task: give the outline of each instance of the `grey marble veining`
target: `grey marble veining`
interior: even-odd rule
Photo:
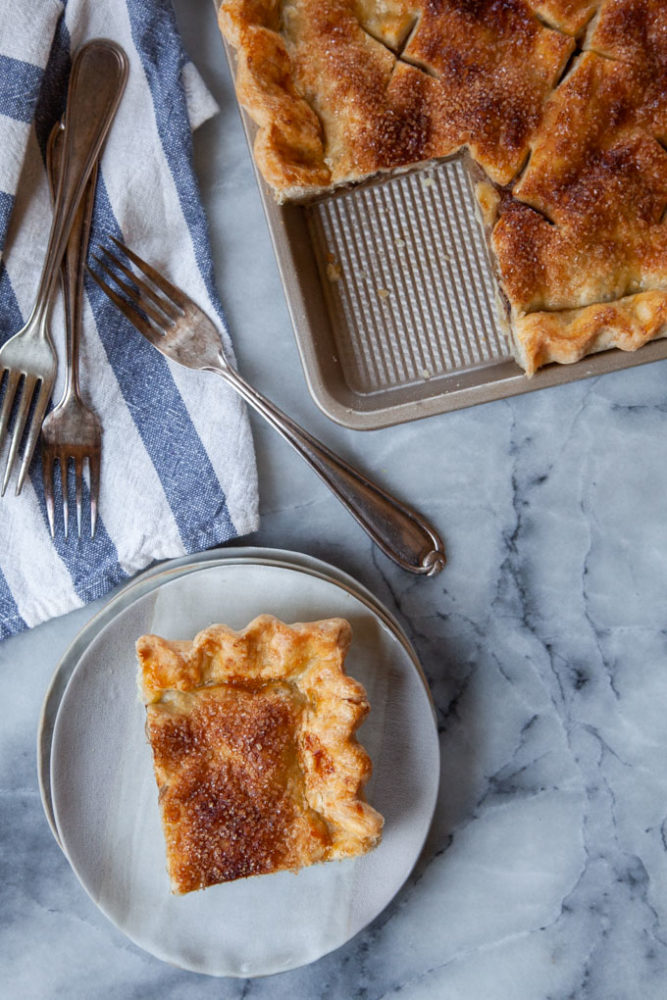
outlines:
[[[382,431],[360,434],[334,426],[315,409],[305,387],[210,7],[179,0],[177,6],[187,43],[223,110],[196,138],[197,164],[208,212],[220,286],[243,373],[315,432],[429,516],[445,534],[450,565],[433,581],[408,577],[377,552],[324,487],[271,430],[254,421],[260,472],[262,528],[249,542],[310,552],[355,575],[395,611],[411,636],[433,689],[441,734],[442,770],[439,803],[427,845],[410,879],[387,910],[345,947],[309,967],[260,981],[215,980],[171,968],[139,950],[104,918],[85,895],[50,833],[40,805],[35,766],[35,738],[42,699],[55,663],[94,606],[0,644],[4,705],[0,745],[0,971],[0,996],[25,1000],[159,997],[163,1000],[290,1000],[301,997],[335,1000],[663,1000],[667,994],[667,514],[667,362],[652,365]]]

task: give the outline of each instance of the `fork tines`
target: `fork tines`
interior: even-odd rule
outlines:
[[[113,235],[111,239],[126,256],[149,280],[155,287],[138,278],[122,260],[105,246],[98,247],[115,270],[109,267],[105,259],[97,255],[92,256],[100,268],[124,294],[126,298],[90,268],[89,273],[105,293],[142,334],[154,343],[162,336],[165,326],[178,318],[189,301],[181,291]],[[126,277],[129,281],[122,280],[118,272]],[[164,296],[157,293],[156,288],[163,292]]]
[[[0,386],[4,386],[4,391],[0,413],[0,452],[4,448],[7,438],[11,435],[10,445],[0,492],[0,496],[4,496],[15,464],[19,454],[21,459],[15,492],[17,496],[21,491],[38,438],[41,426],[52,392],[53,379],[41,378],[32,373],[22,372],[14,367],[0,367]],[[20,454],[20,447],[23,442],[23,448]]]
[[[47,515],[51,536],[55,538],[55,512],[54,471],[55,463],[59,463],[64,529],[64,536],[68,538],[69,528],[68,474],[70,463],[74,468],[77,535],[80,539],[82,535],[83,480],[84,461],[88,458],[89,475],[90,537],[94,538],[96,531],[100,486],[100,451],[77,455],[72,447],[66,452],[61,449],[55,449],[50,443],[45,441],[42,446],[43,485]]]

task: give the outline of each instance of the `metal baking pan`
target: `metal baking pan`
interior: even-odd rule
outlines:
[[[666,358],[667,339],[656,340],[631,353],[611,349],[569,365],[548,365],[529,380],[515,363],[497,317],[496,288],[481,222],[477,212],[470,174],[461,156],[387,178],[376,179],[323,197],[307,205],[278,205],[257,169],[257,178],[309,391],[318,405],[332,420],[353,429],[374,429]],[[242,108],[243,125],[251,148],[257,128]],[[234,52],[225,45],[233,75]]]

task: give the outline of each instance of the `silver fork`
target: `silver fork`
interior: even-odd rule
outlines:
[[[55,535],[54,463],[59,462],[65,538],[68,534],[69,513],[68,496],[68,467],[71,460],[74,465],[77,533],[81,538],[83,477],[84,462],[88,461],[90,484],[90,525],[91,539],[95,534],[99,493],[102,430],[99,416],[81,398],[79,386],[79,349],[82,325],[83,278],[90,234],[97,176],[97,163],[95,163],[69,238],[62,269],[62,279],[66,325],[66,382],[61,400],[42,423],[41,451],[44,491],[51,536]],[[53,193],[57,190],[62,154],[63,125],[59,122],[52,131],[47,148],[47,170]]]
[[[23,447],[16,489],[17,495],[21,491],[52,391],[57,367],[57,361],[47,322],[53,291],[69,234],[87,181],[107,133],[124,88],[128,70],[127,56],[119,46],[107,40],[93,40],[78,50],[73,61],[67,97],[67,119],[62,174],[57,193],[50,235],[34,307],[25,326],[0,348],[0,384],[4,383],[4,396],[0,413],[0,451],[5,447],[11,422],[11,439],[0,494],[4,495],[22,443]]]
[[[293,421],[242,378],[227,362],[218,330],[204,312],[185,294],[118,240],[112,237],[114,243],[145,277],[141,277],[108,249],[101,248],[115,271],[100,256],[93,256],[99,267],[128,298],[121,295],[99,275],[89,269],[92,277],[132,324],[166,357],[188,368],[213,372],[221,376],[290,443],[318,474],[387,556],[412,573],[433,576],[446,565],[442,540],[423,518],[369,480]]]

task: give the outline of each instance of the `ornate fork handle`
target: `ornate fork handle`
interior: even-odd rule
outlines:
[[[224,364],[207,368],[221,376],[290,443],[311,466],[386,555],[411,573],[434,576],[442,570],[446,561],[442,540],[422,517],[373,483],[302,428],[248,383],[235,371]]]
[[[129,69],[127,57],[121,47],[108,39],[96,39],[81,47],[74,61],[69,85],[66,115],[67,120],[60,178],[55,197],[54,216],[48,245],[35,303],[30,320],[42,319],[48,310],[51,296],[72,226],[87,183],[111,124],[124,89]]]

